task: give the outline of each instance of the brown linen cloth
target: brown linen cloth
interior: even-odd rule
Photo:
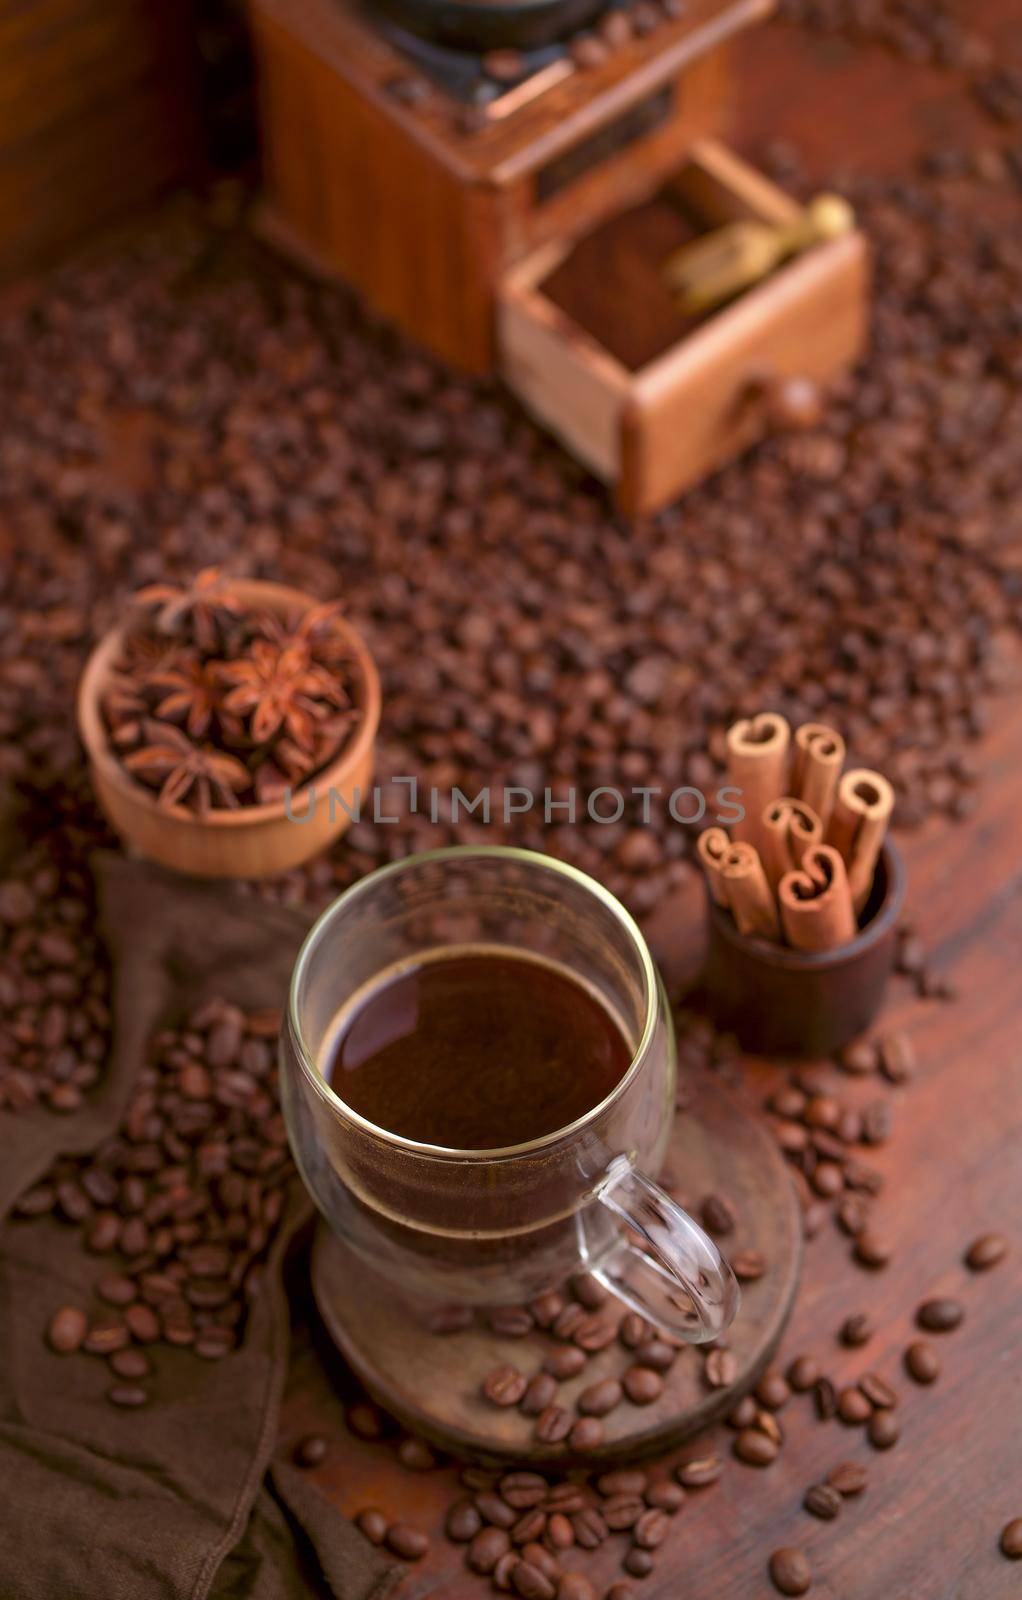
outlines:
[[[380,1600],[395,1580],[395,1570],[321,1497],[284,1468],[275,1486],[278,1500],[262,1484],[275,1438],[288,1350],[288,1313],[280,1269],[289,1240],[309,1215],[309,1203],[296,1178],[238,1351],[209,1363],[184,1350],[157,1348],[151,1401],[144,1411],[119,1411],[103,1398],[111,1376],[98,1357],[52,1354],[42,1337],[50,1316],[62,1303],[98,1307],[93,1290],[103,1268],[83,1248],[79,1231],[53,1219],[6,1220],[0,1230],[0,1592],[5,1600],[276,1600],[326,1593],[343,1600]],[[85,1109],[68,1118],[41,1111],[0,1117],[4,1156],[0,1194],[4,1217],[17,1194],[43,1176],[55,1156],[89,1149],[117,1127],[153,1031],[215,994],[251,1010],[284,1002],[292,962],[309,920],[304,914],[247,897],[229,886],[188,882],[114,855],[96,858],[100,915],[114,965],[114,1038],[108,1071]],[[297,1546],[280,1509],[281,1500],[303,1525]]]

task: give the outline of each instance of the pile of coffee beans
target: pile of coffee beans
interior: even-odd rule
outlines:
[[[104,1068],[109,1044],[109,975],[104,951],[95,934],[90,876],[75,860],[59,827],[33,846],[18,852],[7,875],[0,879],[0,1108],[13,1113],[38,1104],[64,1114],[76,1111]]]
[[[923,5],[914,0],[780,0],[779,11],[783,17],[818,32],[839,36],[855,44],[879,44],[907,61],[967,70],[985,67],[991,58],[987,42],[964,27],[954,0],[931,0]]]
[[[21,1196],[14,1215],[25,1220],[48,1214],[80,1234],[83,1249],[98,1258],[94,1305],[55,1306],[46,1334],[52,1350],[64,1355],[80,1350],[107,1359],[113,1380],[107,1396],[114,1406],[132,1407],[146,1404],[157,1346],[186,1348],[211,1361],[227,1355],[243,1335],[247,1307],[259,1284],[262,1264],[284,1210],[285,1186],[294,1171],[277,1097],[275,1043],[279,1019],[275,1012],[247,1013],[216,998],[200,1006],[179,1028],[164,1030],[155,1038],[150,1062],[140,1072],[120,1128],[87,1158],[59,1160],[44,1181]]]

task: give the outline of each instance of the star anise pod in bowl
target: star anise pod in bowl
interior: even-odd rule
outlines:
[[[239,804],[239,794],[251,785],[251,776],[246,766],[235,757],[206,745],[197,744],[172,723],[149,721],[144,725],[145,743],[137,750],[124,757],[124,765],[131,774],[158,791],[159,803],[168,806],[190,802],[200,814],[207,814],[215,798],[223,807],[236,808]]]
[[[227,577],[215,566],[200,570],[188,587],[157,583],[139,591],[134,597],[136,606],[152,612],[156,628],[160,633],[189,640],[203,653],[213,653],[219,642],[221,628],[242,612],[243,604]]]
[[[333,709],[345,709],[350,703],[346,690],[328,670],[312,663],[302,649],[292,644],[281,648],[266,640],[255,640],[246,660],[224,663],[219,670],[222,681],[228,686],[222,702],[225,711],[245,717],[253,743],[261,746],[278,733],[303,749],[311,750],[318,725],[329,718]]]

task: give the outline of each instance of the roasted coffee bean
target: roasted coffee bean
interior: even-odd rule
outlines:
[[[768,1369],[762,1375],[754,1391],[756,1398],[761,1405],[772,1411],[780,1410],[790,1398],[791,1390],[789,1384],[782,1374],[776,1369]]]
[[[501,1592],[507,1592],[511,1590],[513,1574],[521,1559],[520,1554],[516,1551],[509,1551],[499,1557],[492,1571],[491,1580],[493,1588]]]
[[[547,1519],[545,1511],[535,1507],[521,1514],[510,1530],[512,1543],[516,1545],[524,1545],[540,1539],[545,1531]]]
[[[818,1418],[822,1421],[830,1420],[837,1412],[837,1393],[834,1385],[828,1377],[821,1377],[815,1384],[813,1390],[814,1405]]]
[[[885,1143],[891,1136],[893,1121],[893,1113],[888,1101],[872,1101],[863,1109],[861,1123],[861,1136],[864,1143],[875,1146]]]
[[[698,1458],[679,1464],[675,1470],[678,1481],[685,1489],[696,1489],[708,1486],[718,1480],[723,1470],[723,1464],[715,1455]]]
[[[872,1338],[874,1330],[871,1318],[865,1313],[855,1313],[846,1318],[840,1330],[839,1337],[844,1344],[850,1347],[860,1347],[868,1342]]]
[[[737,1224],[737,1216],[733,1205],[727,1197],[720,1194],[714,1193],[705,1197],[701,1204],[700,1213],[704,1226],[711,1232],[718,1235],[727,1235],[733,1232]]]
[[[397,1451],[398,1458],[402,1466],[410,1471],[424,1471],[432,1469],[438,1464],[436,1455],[424,1441],[414,1437],[408,1437],[400,1442]]]
[[[650,1368],[641,1366],[632,1366],[623,1374],[622,1383],[626,1396],[635,1405],[644,1406],[655,1402],[663,1393],[664,1381],[660,1374]]]
[[[588,1353],[595,1353],[608,1347],[617,1338],[617,1323],[606,1316],[594,1314],[583,1319],[574,1326],[572,1333],[572,1340],[576,1346]]]
[[[776,1459],[779,1447],[776,1441],[757,1428],[743,1429],[734,1439],[733,1452],[743,1463],[758,1467],[764,1467],[770,1464]]]
[[[847,1386],[839,1391],[837,1398],[837,1414],[842,1421],[850,1425],[865,1423],[872,1415],[873,1407],[870,1401],[860,1389],[853,1386]]]
[[[460,1497],[448,1510],[445,1522],[445,1533],[450,1540],[457,1543],[468,1543],[473,1540],[482,1527],[482,1519],[477,1507],[469,1497]]]
[[[774,1130],[775,1139],[782,1150],[791,1157],[797,1157],[808,1150],[811,1140],[810,1132],[799,1123],[786,1121],[778,1124]]]
[[[774,1091],[767,1101],[768,1108],[778,1116],[786,1120],[792,1120],[801,1117],[805,1109],[808,1097],[801,1089],[789,1084],[785,1085]]]
[[[522,1600],[555,1600],[556,1592],[556,1583],[533,1563],[522,1559],[514,1567],[511,1576],[512,1587]]]
[[[355,1519],[356,1526],[371,1543],[377,1546],[382,1545],[388,1529],[388,1520],[385,1514],[377,1508],[370,1507],[364,1509],[358,1513]]]
[[[964,1320],[965,1309],[961,1302],[949,1297],[942,1297],[929,1300],[920,1305],[916,1314],[916,1322],[921,1329],[931,1332],[946,1332],[956,1330]]]
[[[98,1317],[91,1323],[82,1342],[82,1347],[91,1354],[108,1355],[119,1349],[124,1348],[130,1341],[130,1335],[126,1324],[118,1317],[112,1315]]]
[[[586,1310],[578,1301],[566,1304],[553,1323],[551,1330],[556,1338],[566,1341],[572,1339],[575,1328],[586,1319]]]
[[[879,1269],[885,1267],[891,1259],[893,1253],[890,1245],[886,1238],[868,1226],[856,1235],[854,1250],[856,1260],[861,1264],[872,1269]]]
[[[860,1494],[868,1484],[868,1469],[859,1463],[847,1461],[838,1464],[826,1473],[826,1483],[844,1497]]]
[[[552,1579],[558,1579],[561,1570],[559,1563],[555,1555],[542,1544],[535,1542],[529,1542],[522,1548],[521,1555],[523,1559],[530,1562]]]
[[[845,1233],[854,1238],[866,1229],[869,1219],[869,1204],[861,1194],[846,1194],[841,1199],[835,1213],[838,1224]]]
[[[736,1381],[739,1369],[737,1359],[731,1350],[715,1348],[707,1352],[703,1365],[703,1379],[710,1388],[726,1388]]]
[[[635,1348],[634,1353],[637,1364],[650,1368],[661,1373],[667,1372],[673,1365],[677,1358],[678,1350],[663,1339],[653,1338],[645,1341]]]
[[[368,1402],[360,1401],[347,1408],[345,1418],[348,1428],[359,1438],[369,1441],[375,1441],[385,1436],[387,1424],[383,1415],[377,1407]]]
[[[759,1251],[752,1249],[743,1249],[731,1255],[729,1259],[732,1270],[736,1278],[741,1282],[750,1282],[762,1277],[766,1270],[766,1260]]]
[[[525,1337],[535,1326],[531,1313],[523,1306],[507,1306],[488,1309],[486,1319],[492,1331],[500,1337],[518,1338]]]
[[[999,1545],[1002,1555],[1011,1560],[1022,1560],[1022,1517],[1009,1521],[1001,1531]]]
[[[628,1312],[621,1320],[618,1331],[618,1335],[621,1343],[626,1349],[634,1350],[650,1338],[651,1332],[649,1323],[635,1312]]]
[[[571,1449],[581,1453],[597,1448],[603,1441],[604,1431],[602,1422],[596,1416],[586,1416],[573,1423],[568,1436],[568,1442]]]
[[[837,1490],[827,1484],[815,1484],[808,1489],[803,1499],[803,1507],[818,1519],[827,1521],[832,1520],[840,1514],[842,1499]]]
[[[806,1557],[800,1550],[790,1547],[782,1547],[773,1552],[769,1560],[769,1572],[771,1580],[778,1592],[786,1596],[800,1596],[808,1592],[811,1586],[811,1571]]]
[[[580,1510],[592,1502],[587,1490],[578,1484],[568,1480],[554,1485],[549,1492],[546,1504],[548,1510],[558,1510],[568,1515]]]
[[[147,1305],[135,1303],[126,1308],[124,1314],[125,1323],[132,1338],[141,1343],[151,1343],[156,1341],[160,1334],[160,1323],[156,1313]]]
[[[557,1392],[557,1380],[547,1372],[536,1373],[529,1381],[520,1402],[519,1408],[525,1415],[538,1416],[553,1403]]]
[[[847,1046],[839,1053],[838,1062],[843,1070],[853,1075],[865,1075],[876,1071],[879,1064],[879,1053],[875,1044],[862,1038]]]
[[[556,1591],[557,1600],[597,1600],[596,1591],[589,1579],[579,1572],[567,1572],[562,1575]]]
[[[569,1345],[551,1350],[544,1359],[544,1371],[558,1381],[564,1381],[582,1371],[586,1365],[586,1353],[577,1347]]]
[[[648,1483],[648,1475],[642,1468],[618,1468],[600,1475],[596,1482],[596,1486],[600,1494],[607,1497],[629,1496],[638,1497],[642,1495]]]
[[[429,1550],[430,1539],[422,1530],[403,1522],[395,1522],[388,1528],[385,1538],[386,1548],[400,1558],[407,1561],[417,1561],[423,1558]]]
[[[650,1485],[645,1492],[645,1500],[648,1505],[664,1512],[669,1516],[675,1515],[682,1507],[685,1501],[685,1492],[679,1484],[665,1479]]]
[[[750,1395],[745,1395],[726,1417],[727,1425],[735,1429],[751,1426],[755,1423],[758,1409],[754,1398]]]
[[[133,1381],[149,1376],[152,1370],[151,1363],[144,1353],[136,1347],[130,1347],[114,1352],[108,1359],[111,1370],[119,1377]]]
[[[78,1350],[86,1336],[88,1329],[88,1319],[83,1311],[75,1307],[63,1307],[53,1314],[47,1330],[47,1338],[51,1348],[56,1352],[62,1354],[69,1354]]]
[[[891,1410],[876,1411],[870,1418],[867,1430],[869,1441],[875,1448],[885,1450],[892,1447],[900,1438],[900,1423],[895,1412]]]
[[[977,1238],[969,1247],[965,1256],[965,1262],[972,1271],[979,1272],[987,1270],[999,1264],[1007,1253],[1008,1243],[1004,1236],[996,1233],[988,1233]]]
[[[758,1409],[754,1426],[769,1437],[779,1446],[783,1441],[783,1434],[780,1423],[774,1414],[762,1409]]]
[[[631,1575],[642,1578],[649,1576],[654,1569],[654,1560],[652,1554],[647,1550],[634,1546],[625,1556],[622,1565]]]
[[[546,1291],[530,1303],[528,1308],[536,1325],[544,1329],[549,1329],[563,1310],[565,1305],[564,1297],[558,1291]]]
[[[595,1417],[604,1417],[620,1403],[622,1398],[622,1384],[617,1378],[608,1377],[588,1387],[579,1394],[576,1401],[577,1410],[584,1416]]]
[[[479,1491],[489,1491],[495,1489],[501,1474],[478,1467],[469,1466],[462,1469],[459,1475],[459,1481],[462,1486],[474,1492]]]
[[[904,1033],[896,1032],[886,1036],[879,1041],[880,1068],[885,1077],[894,1084],[904,1084],[914,1077],[916,1066],[914,1049],[909,1038]]]
[[[597,1548],[608,1537],[608,1526],[601,1512],[592,1507],[585,1507],[572,1515],[570,1519],[576,1542],[582,1548],[589,1550]]]
[[[483,1529],[472,1538],[467,1555],[467,1561],[472,1570],[481,1575],[487,1575],[493,1572],[499,1559],[510,1551],[510,1538],[505,1530],[496,1526],[491,1526]]]
[[[521,1511],[536,1506],[546,1499],[548,1491],[547,1480],[538,1473],[522,1470],[504,1474],[499,1481],[498,1488],[501,1496],[507,1504]]]
[[[666,1514],[657,1508],[650,1508],[643,1513],[632,1528],[632,1537],[635,1544],[641,1549],[654,1550],[660,1546],[669,1531],[669,1520]]]
[[[837,1127],[842,1111],[841,1103],[833,1096],[828,1094],[814,1094],[809,1098],[803,1113],[803,1120],[809,1128],[832,1131]]]
[[[575,1542],[573,1530],[567,1516],[562,1511],[554,1511],[548,1517],[545,1538],[552,1549],[556,1551],[563,1551],[572,1547]]]
[[[802,1355],[793,1360],[787,1370],[787,1381],[792,1390],[799,1393],[810,1391],[821,1375],[820,1366],[816,1358],[810,1355]]]
[[[810,1181],[815,1191],[824,1198],[834,1198],[844,1189],[844,1176],[842,1168],[835,1161],[821,1160],[814,1169]]]
[[[859,1387],[862,1392],[875,1408],[886,1409],[894,1406],[897,1402],[897,1394],[893,1389],[880,1375],[873,1372],[867,1372],[859,1380]]]
[[[573,1426],[573,1418],[566,1408],[556,1405],[550,1405],[542,1412],[537,1419],[533,1435],[539,1440],[546,1443],[557,1443],[563,1441],[571,1431]]]
[[[880,1172],[864,1163],[849,1157],[845,1159],[844,1170],[846,1188],[873,1196],[879,1194],[883,1187],[883,1177]]]
[[[501,1529],[510,1530],[518,1520],[518,1512],[493,1490],[482,1490],[474,1495],[474,1504],[485,1521]]]
[[[616,1582],[607,1590],[604,1600],[634,1600],[635,1594],[634,1586],[626,1582]]]
[[[639,1495],[622,1494],[606,1499],[600,1509],[610,1531],[620,1531],[634,1527],[646,1509],[644,1501]]]
[[[605,1307],[610,1297],[607,1289],[591,1274],[585,1273],[574,1276],[570,1281],[569,1287],[576,1300],[588,1310],[595,1311]]]
[[[524,1395],[527,1385],[527,1379],[518,1369],[508,1364],[492,1369],[483,1381],[482,1390],[484,1395],[492,1404],[505,1408],[517,1405]]]
[[[941,1366],[939,1355],[933,1344],[927,1340],[916,1340],[907,1347],[904,1358],[906,1368],[910,1376],[918,1383],[927,1385],[935,1381],[940,1376]]]
[[[317,1466],[325,1460],[328,1453],[328,1441],[323,1435],[311,1434],[302,1438],[296,1445],[293,1452],[293,1458],[297,1465],[307,1468]]]
[[[98,1296],[109,1304],[123,1308],[137,1297],[137,1288],[132,1279],[120,1274],[107,1274],[98,1282],[97,1289]]]
[[[149,1397],[148,1391],[142,1385],[121,1383],[113,1386],[107,1390],[106,1397],[111,1404],[119,1408],[130,1409],[137,1409],[147,1404]]]

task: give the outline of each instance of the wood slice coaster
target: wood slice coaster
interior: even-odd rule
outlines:
[[[727,1338],[738,1367],[734,1382],[725,1388],[709,1388],[703,1373],[705,1353],[697,1347],[683,1347],[665,1378],[664,1391],[654,1403],[639,1407],[625,1400],[604,1418],[604,1443],[584,1458],[586,1464],[670,1448],[729,1412],[738,1397],[754,1384],[776,1348],[795,1295],[800,1270],[802,1231],[799,1206],[785,1163],[767,1129],[709,1077],[698,1086],[691,1108],[676,1118],[664,1174],[677,1177],[679,1202],[696,1206],[708,1193],[726,1194],[737,1212],[737,1228],[719,1243],[726,1254],[755,1249],[766,1261],[763,1277],[743,1284],[743,1304]],[[496,1335],[481,1319],[467,1330],[441,1336],[423,1330],[380,1280],[368,1274],[340,1240],[321,1223],[313,1250],[312,1279],[317,1304],[329,1333],[372,1397],[412,1432],[457,1456],[486,1463],[511,1459],[530,1466],[580,1462],[564,1444],[544,1444],[534,1437],[535,1421],[514,1408],[499,1408],[482,1397],[481,1382],[493,1368],[507,1362],[531,1377],[557,1341],[539,1328],[520,1338]],[[573,1413],[578,1393],[603,1377],[622,1375],[635,1357],[616,1341],[589,1357],[582,1374],[560,1384],[556,1401]],[[617,1319],[616,1303],[608,1301],[607,1315]]]

